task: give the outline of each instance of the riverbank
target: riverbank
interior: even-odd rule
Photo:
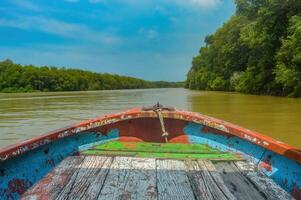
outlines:
[[[52,66],[51,67],[45,66],[39,67],[31,65],[22,65],[13,63],[10,59],[0,62],[0,92],[10,93],[23,92],[34,92],[41,91],[39,92],[60,91],[82,91],[105,90],[126,89],[167,88],[184,87],[184,82],[151,81],[136,78],[127,76],[122,76],[114,74],[103,73],[99,73],[77,69],[65,68],[59,68]]]

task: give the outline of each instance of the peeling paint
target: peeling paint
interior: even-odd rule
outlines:
[[[224,132],[228,133],[230,132],[228,128],[227,129],[224,125],[214,122],[215,121],[205,120],[203,121],[203,125],[213,128],[217,129],[218,130],[224,131]]]
[[[19,156],[14,159],[10,159],[4,162],[0,163],[0,199],[19,199],[20,195],[24,193],[26,190],[43,177],[49,172],[60,162],[69,155],[73,155],[79,152],[78,150],[88,144],[91,146],[98,143],[118,138],[119,137],[115,129],[106,135],[99,137],[99,133],[92,132],[88,133],[84,133],[61,139],[50,143],[42,147],[33,150],[28,153]]]
[[[139,108],[136,108],[123,112],[115,114],[109,115],[91,120],[85,121],[74,125],[67,128],[52,132],[47,135],[40,136],[3,149],[0,149],[0,161],[3,161],[15,156],[20,155],[28,151],[39,147],[47,144],[58,139],[63,138],[86,131],[104,126],[109,124],[113,124],[117,122],[131,119],[140,118],[156,118],[156,114],[151,111],[143,111]],[[166,118],[181,119],[181,120],[192,121],[196,123],[210,127],[250,141],[256,144],[264,147],[281,154],[284,152],[290,151],[291,153],[286,154],[292,159],[294,159],[301,163],[301,153],[293,149],[296,149],[266,136],[260,134],[220,120],[197,113],[190,112],[182,110],[176,110],[174,111],[164,111],[162,115]]]
[[[135,109],[82,122],[63,129],[22,142],[0,150],[0,175],[1,179],[0,184],[0,199],[5,199],[5,195],[10,194],[9,198],[15,198],[19,196],[19,192],[33,184],[51,170],[56,165],[67,156],[76,154],[81,149],[86,149],[97,143],[118,139],[122,141],[142,141],[164,142],[160,133],[161,129],[156,113],[135,108]],[[250,160],[257,165],[259,170],[272,178],[289,192],[294,194],[299,198],[301,183],[301,151],[283,143],[253,131],[210,117],[201,114],[178,110],[173,111],[164,111],[163,114],[167,130],[170,134],[168,138],[170,142],[179,143],[195,143],[206,144],[224,151],[231,151],[242,154],[245,158]],[[9,189],[9,183],[13,189]]]
[[[301,199],[301,189],[295,182],[293,185],[292,194],[294,198],[298,200],[299,199]]]
[[[0,188],[0,193],[1,199],[16,199],[17,197],[18,196],[24,193],[32,184],[29,180],[23,179],[13,179],[8,182],[8,187],[4,189]]]
[[[266,170],[266,172],[272,172],[271,158],[269,156],[263,159],[263,160],[259,162],[258,167],[259,170],[261,171]]]

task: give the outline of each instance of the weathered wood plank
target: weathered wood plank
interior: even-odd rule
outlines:
[[[170,199],[174,200],[179,199],[185,200],[192,199],[209,199],[207,200],[219,199],[223,200],[230,199],[292,199],[294,198],[284,190],[271,179],[257,171],[255,165],[251,163],[239,161],[233,162],[219,162],[214,165],[208,160],[157,160],[153,158],[114,157],[90,156],[71,156],[62,161],[57,167],[38,183],[36,184],[21,197],[24,199],[125,199]]]
[[[126,157],[116,157],[112,163],[110,171],[107,176],[106,180],[98,198],[99,200],[118,199],[138,199],[136,200],[145,199],[157,199],[156,182],[156,170],[155,159],[138,158]]]
[[[236,199],[229,190],[226,186],[224,182],[219,173],[211,161],[205,160],[198,160],[199,167],[203,170],[202,171],[204,181],[209,189],[214,199],[224,200],[229,199],[233,200]]]
[[[276,183],[270,178],[261,173],[257,171],[256,170],[256,166],[252,163],[244,161],[236,161],[238,162],[234,162],[234,163],[242,173],[246,176],[257,186],[260,191],[266,195],[267,199],[276,200],[286,200],[293,199],[293,197],[283,189]]]
[[[49,174],[36,184],[22,196],[22,199],[56,199],[56,198],[59,194],[64,186],[68,183],[71,177],[77,169],[78,166],[80,165],[84,158],[83,156],[70,156],[65,159],[56,167]]]
[[[209,188],[205,181],[203,176],[204,176],[202,171],[204,171],[200,167],[197,161],[193,160],[186,160],[185,163],[188,177],[192,188],[195,195],[196,199],[201,200],[212,200],[214,199]]]
[[[111,157],[90,156],[86,156],[82,162],[78,167],[77,173],[73,174],[69,181],[58,196],[57,199],[96,199],[103,185],[106,176],[109,170],[112,161]]]
[[[103,162],[102,169],[98,172],[94,178],[92,178],[91,183],[87,189],[85,193],[85,195],[83,199],[97,199],[106,179],[108,172],[109,174],[111,163],[112,165],[113,159],[114,158],[110,158]]]
[[[252,200],[256,199],[257,200],[266,199],[267,197],[258,190],[249,179],[244,176],[233,163],[223,162],[219,162],[215,164],[215,166],[220,172],[221,175],[225,183],[231,192],[237,199]]]
[[[193,191],[186,173],[186,167],[183,161],[175,160],[156,160],[157,172],[157,181],[158,195],[158,199],[171,200],[182,200],[195,199]]]

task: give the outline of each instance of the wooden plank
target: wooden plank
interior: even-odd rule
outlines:
[[[270,178],[263,174],[257,171],[256,172],[256,167],[253,163],[244,161],[236,161],[238,162],[234,162],[234,163],[238,169],[254,183],[262,193],[264,193],[267,198],[267,199],[280,200],[286,200],[293,199],[293,197],[283,189],[276,183]]]
[[[110,171],[107,176],[106,180],[98,198],[99,200],[118,199],[138,199],[136,200],[145,199],[157,199],[156,182],[156,170],[155,159],[138,158],[124,157],[116,157],[112,163]]]
[[[110,167],[113,161],[113,158],[108,158],[103,164],[101,168],[102,168],[97,174],[94,178],[92,177],[91,183],[87,189],[85,193],[86,194],[83,199],[97,199],[101,190],[101,189],[104,185],[104,183],[108,174],[110,170]]]
[[[83,156],[70,156],[65,159],[56,167],[49,174],[36,184],[30,189],[22,196],[22,199],[56,199],[56,198],[59,194],[64,186],[67,184],[71,177],[77,169],[77,166],[79,166],[84,158]]]
[[[83,161],[78,167],[77,173],[73,174],[69,181],[58,196],[57,199],[93,199],[97,198],[98,194],[99,194],[112,162],[112,158],[108,157],[92,156],[86,156]]]
[[[233,163],[223,162],[218,162],[214,165],[220,172],[221,175],[225,183],[231,192],[237,199],[252,200],[256,199],[257,200],[266,199],[267,197],[258,190],[249,179],[245,177]]]
[[[206,183],[203,176],[204,176],[202,170],[199,165],[197,161],[193,160],[186,160],[185,163],[188,177],[192,188],[195,195],[196,199],[201,200],[205,199],[208,200],[212,200],[214,199],[211,193],[210,189]]]
[[[236,199],[234,195],[233,195],[225,184],[222,178],[217,170],[211,161],[207,160],[200,161],[199,159],[199,164],[203,162],[207,170],[210,174],[214,181],[222,192],[227,198],[232,200]],[[215,193],[214,189],[213,191],[212,189],[212,193]]]
[[[186,169],[185,165],[183,161],[175,160],[156,160],[157,172],[157,181],[158,195],[158,199],[171,200],[182,200],[195,199],[195,197],[193,191],[186,173]]]
[[[201,170],[202,168],[202,173],[204,181],[211,192],[212,195],[214,199],[224,200],[229,199],[233,200],[236,199],[229,190],[226,186],[224,182],[219,173],[211,161],[205,160],[198,160],[198,163]]]

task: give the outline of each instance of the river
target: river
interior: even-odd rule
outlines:
[[[85,92],[70,92],[36,93],[0,94],[0,147],[15,143],[71,124],[83,120],[89,119],[106,114],[124,110],[133,107],[144,105],[148,106],[154,104],[158,101],[163,104],[198,112],[225,120],[239,125],[249,129],[257,131],[294,146],[301,148],[301,99],[286,98],[266,96],[246,95],[237,93],[194,91],[183,89],[142,89],[140,90],[89,91]]]

